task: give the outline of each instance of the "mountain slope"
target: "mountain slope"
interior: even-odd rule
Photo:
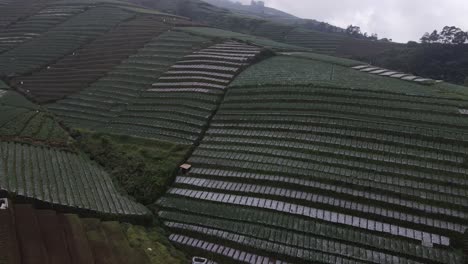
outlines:
[[[153,263],[182,263],[186,260],[168,241],[191,257],[206,257],[208,263],[464,263],[468,214],[468,122],[468,89],[464,87],[369,65],[365,62],[331,56],[359,54],[370,57],[388,48],[376,42],[362,41],[254,16],[247,17],[198,1],[152,1],[146,3],[163,9],[155,10],[120,1],[61,0],[49,2],[9,17],[0,34],[7,39],[0,56],[0,108],[0,195],[9,197],[16,203],[31,203],[34,207],[96,218],[82,221],[92,254],[101,263],[132,263],[124,235],[113,227],[117,224],[102,225],[103,220],[139,222],[146,227],[123,226],[131,247],[143,248]],[[33,227],[35,217],[25,218],[20,222],[29,227],[23,231],[41,242],[40,229]],[[0,14],[22,3],[1,0]],[[49,252],[46,247],[23,247],[31,255]],[[63,230],[46,224],[46,230]]]

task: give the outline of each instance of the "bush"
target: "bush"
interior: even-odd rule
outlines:
[[[124,225],[126,232],[127,237],[132,248],[139,248],[143,250],[150,259],[151,263],[155,263],[178,264],[187,263],[185,256],[179,251],[174,248],[167,239],[164,235],[164,230],[158,227],[146,228],[139,226]]]
[[[134,138],[127,136],[119,136],[104,134],[93,134],[85,132],[74,132],[74,137],[76,138],[80,148],[84,150],[89,156],[105,168],[110,174],[115,182],[127,193],[132,196],[139,202],[145,205],[149,205],[153,203],[165,192],[167,188],[172,182],[179,165],[184,162],[190,150],[190,146],[181,145],[165,142]]]

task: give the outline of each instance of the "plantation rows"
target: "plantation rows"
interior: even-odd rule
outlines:
[[[410,74],[406,74],[376,67],[371,66],[367,65],[360,65],[352,67],[353,69],[358,70],[362,72],[366,72],[372,74],[394,78],[396,78],[407,81],[410,81],[423,84],[428,84],[428,85],[436,83],[436,81],[431,79],[421,78],[423,77],[415,76]]]
[[[243,251],[213,243],[201,240],[187,236],[183,235],[175,234],[171,234],[168,239],[173,243],[193,249],[200,249],[204,251],[219,255],[231,259],[231,261],[238,261],[246,263],[272,263],[273,259],[266,257],[261,256]],[[287,262],[277,260],[273,263],[278,264],[287,264]],[[207,264],[216,264],[216,262],[208,261]]]
[[[374,215],[378,218],[382,217],[389,218],[393,218],[393,220],[405,220],[417,225],[426,225],[437,228],[443,228],[462,233],[466,228],[466,226],[448,221],[429,219],[423,216],[416,215],[409,213],[402,215],[394,210],[388,209],[382,209],[375,206],[364,204],[366,203],[353,202],[328,195],[313,194],[312,192],[298,191],[291,189],[266,186],[251,184],[234,183],[226,181],[220,181],[201,178],[195,179],[192,178],[178,177],[175,182],[178,185],[183,185],[192,188],[201,188],[227,192],[234,192],[238,191],[248,195],[273,196],[285,201],[290,201],[294,199],[301,203],[308,204],[318,204],[324,206],[332,206],[337,207],[339,212],[352,211],[357,214]],[[369,229],[380,232],[385,229],[384,227],[370,226]],[[467,218],[466,214],[459,212],[454,217]],[[437,244],[441,244],[437,240]]]
[[[369,261],[373,263],[392,263],[403,262],[399,258],[383,253],[348,245],[330,240],[326,239],[309,237],[310,236],[289,233],[285,231],[269,228],[262,228],[258,225],[248,224],[240,224],[232,221],[214,220],[209,219],[209,225],[216,228],[207,228],[202,226],[206,224],[206,219],[199,217],[181,217],[177,214],[175,218],[185,222],[184,223],[164,222],[168,227],[173,229],[180,230],[179,232],[195,232],[203,234],[236,243],[262,250],[274,249],[276,254],[286,255],[289,257],[302,259],[306,261],[319,261],[327,263],[360,263],[360,261]],[[406,263],[419,263],[415,261],[406,261]],[[348,257],[342,257],[344,252]],[[185,224],[187,222],[196,224]]]
[[[239,152],[244,152],[257,153],[261,155],[282,156],[289,154],[291,158],[298,160],[302,160],[306,159],[315,160],[314,154],[321,154],[329,156],[330,160],[339,155],[349,158],[348,162],[340,162],[340,164],[347,165],[351,163],[357,164],[361,161],[369,161],[373,163],[368,165],[361,165],[358,167],[367,168],[371,168],[375,165],[382,165],[382,171],[402,173],[396,169],[385,169],[386,166],[395,163],[400,163],[404,165],[407,172],[403,172],[404,175],[420,178],[430,179],[436,181],[453,183],[458,182],[463,185],[468,184],[461,175],[465,174],[465,168],[460,167],[461,163],[447,165],[434,163],[428,164],[428,160],[411,160],[410,157],[394,156],[387,154],[379,154],[371,151],[367,153],[358,148],[358,150],[353,150],[345,149],[334,142],[327,143],[339,146],[328,147],[326,142],[318,138],[318,144],[308,145],[296,144],[301,152],[295,153],[284,150],[270,151],[268,147],[289,148],[295,148],[294,144],[280,146],[276,143],[270,140],[266,145],[260,145],[260,142],[254,142],[258,147],[238,147],[226,146],[222,147],[214,145],[205,147],[207,149],[216,149],[219,151],[227,150],[227,148],[235,148],[234,151]],[[253,137],[274,139],[274,136],[257,131],[249,132],[238,130],[238,135],[242,135]],[[453,173],[451,178],[447,178],[443,177],[433,176],[426,172],[425,168],[431,169],[440,173],[445,174]],[[221,134],[224,132],[230,132],[226,134],[236,134],[235,131],[221,130],[213,132]],[[287,137],[288,133],[279,133],[280,136]],[[238,142],[241,144],[248,142]],[[301,137],[305,137],[302,133]],[[285,158],[284,162],[288,161]],[[300,163],[296,163],[300,166]]]
[[[107,33],[100,36],[90,43],[77,50],[69,55],[39,72],[27,77],[21,77],[14,80],[19,89],[30,94],[36,101],[43,102],[47,102],[54,101],[75,93],[87,87],[93,82],[103,76],[114,67],[121,63],[122,60],[126,59],[153,38],[169,28],[169,27],[161,22],[164,18],[153,16],[140,16],[136,18],[122,23]]]
[[[318,129],[313,130],[318,133],[313,139],[303,134],[295,133],[295,140],[288,140],[288,136],[293,134],[286,132],[268,136],[263,133],[251,131],[254,128],[266,130],[269,129],[275,129],[288,130],[291,126],[285,125],[275,125],[266,123],[260,124],[245,124],[245,127],[249,129],[243,131],[222,129],[228,127],[234,127],[237,123],[228,123],[226,126],[218,127],[217,134],[221,134],[227,131],[232,136],[228,141],[220,136],[214,135],[209,137],[209,141],[224,142],[229,144],[248,143],[254,144],[257,143],[263,143],[277,146],[278,147],[292,147],[305,150],[317,147],[309,144],[318,144],[322,143],[331,144],[338,147],[357,148],[366,151],[384,152],[394,155],[400,155],[397,157],[388,157],[394,160],[398,158],[407,158],[420,159],[417,162],[437,160],[443,160],[444,162],[463,163],[464,157],[460,154],[456,155],[446,154],[442,151],[434,152],[438,150],[435,144],[428,146],[423,145],[424,141],[414,138],[396,142],[407,145],[407,147],[403,147],[393,143],[384,141],[378,142],[365,139],[384,137],[384,134],[368,133],[360,132],[345,128],[331,130],[326,128]],[[305,130],[309,127],[300,126],[293,126],[296,129]],[[448,144],[444,144],[445,150],[449,149],[454,146]],[[283,138],[287,142],[277,142],[275,138]],[[255,139],[243,138],[244,135],[256,137]],[[326,135],[327,131],[336,135]],[[414,145],[420,148],[407,148]],[[343,133],[343,138],[338,135],[339,132]],[[455,151],[463,153],[460,146],[460,151]],[[363,141],[357,139],[359,138],[363,139]],[[261,138],[266,136],[268,138]]]
[[[454,99],[462,102],[459,96],[468,95],[468,92],[463,87],[446,83],[437,83],[433,85],[423,85],[413,82],[406,82],[396,78],[392,78],[361,72],[344,65],[341,61],[327,60],[320,58],[303,56],[299,57],[295,54],[286,56],[277,56],[263,61],[251,67],[245,71],[239,77],[235,79],[231,86],[267,86],[264,88],[286,85],[292,86],[302,84],[339,88],[346,89],[352,88],[358,90],[374,90],[376,94],[384,92],[400,95],[409,95],[413,97],[424,98],[431,97],[433,101],[450,99]]]
[[[16,21],[28,16],[38,10],[39,10],[46,5],[47,1],[43,0],[0,0],[0,29],[4,30],[3,29],[11,24],[16,22]]]
[[[229,230],[234,226],[238,228],[247,228],[254,225],[258,231],[251,231],[251,233],[260,232],[264,229],[268,228],[270,234],[281,232],[290,243],[298,243],[298,248],[303,248],[305,243],[310,245],[309,240],[321,241],[351,247],[360,247],[356,250],[371,250],[380,255],[387,255],[392,256],[390,263],[400,263],[404,260],[418,260],[425,263],[460,263],[460,256],[447,250],[425,247],[413,241],[400,239],[389,236],[385,236],[380,233],[368,233],[358,229],[348,228],[342,225],[338,225],[314,219],[299,217],[292,214],[285,214],[269,210],[262,210],[258,208],[250,208],[243,206],[229,205],[222,203],[214,203],[180,197],[172,196],[161,199],[158,203],[170,211],[160,211],[159,216],[166,220],[188,223],[197,223],[207,227]],[[333,247],[322,249],[322,252],[332,253]],[[342,250],[341,254],[346,257],[346,251]],[[300,235],[304,239],[296,239]],[[268,252],[276,252],[269,248]],[[360,257],[360,253],[354,257]],[[386,262],[383,258],[381,263]],[[272,235],[270,239],[275,239]],[[275,238],[282,239],[280,236]]]
[[[286,44],[283,42],[277,42],[273,40],[266,38],[259,37],[235,32],[223,30],[218,28],[206,27],[182,27],[177,30],[200,36],[210,38],[214,38],[228,40],[236,40],[244,42],[252,43],[256,45],[277,51],[301,51],[305,50],[304,48],[297,46]]]
[[[293,28],[292,26],[277,23],[269,22],[265,22],[256,27],[252,34],[274,40],[275,41],[281,42],[285,42],[285,37]]]
[[[362,62],[350,59],[343,58],[326,55],[317,53],[307,52],[296,52],[292,51],[294,52],[281,52],[277,54],[292,57],[298,58],[307,59],[324,62],[326,62],[342,66],[352,67],[363,64],[362,63]]]
[[[376,220],[372,220],[370,215],[368,218],[354,216],[344,213],[338,213],[328,210],[319,209],[316,207],[305,206],[283,201],[269,199],[259,198],[255,196],[235,195],[218,192],[200,191],[188,189],[177,188],[173,188],[169,190],[168,194],[172,194],[186,197],[195,198],[208,201],[239,205],[263,209],[268,209],[291,214],[308,217],[322,221],[338,224],[342,224],[346,225],[350,228],[360,228],[368,231],[385,233],[387,235],[399,236],[403,238],[418,240],[425,244],[432,244],[444,246],[449,246],[450,240],[448,237],[401,226],[387,223]]]
[[[171,227],[174,232],[205,240],[209,237],[224,240],[223,244],[236,248],[253,247],[259,252],[279,253],[288,260],[299,254],[293,252],[301,250],[302,262],[307,263],[315,261],[311,252],[324,254],[322,262],[339,263],[358,261],[377,263],[461,263],[460,247],[463,234],[468,227],[468,183],[466,162],[468,155],[467,120],[458,110],[467,104],[450,93],[439,99],[432,88],[397,80],[377,90],[360,85],[371,81],[366,74],[354,70],[355,76],[345,86],[338,77],[312,79],[308,73],[317,75],[326,68],[334,76],[339,71],[347,68],[332,63],[307,59],[280,57],[256,64],[242,73],[229,88],[202,141],[187,162],[192,165],[190,176],[179,176],[165,198],[159,202],[163,215],[169,222],[182,223]],[[305,232],[297,224],[304,220],[312,226],[319,222],[328,232],[314,230]],[[290,74],[301,83],[308,78],[309,84],[293,84],[285,78]],[[223,232],[246,236],[241,239],[225,236]],[[275,244],[291,247],[284,251]],[[178,215],[179,210],[191,216]],[[407,84],[411,89],[401,92]],[[435,84],[444,90],[448,86]],[[202,215],[198,220],[191,214]],[[295,66],[294,61],[300,61],[300,66]],[[248,215],[236,216],[248,211]],[[221,222],[220,218],[233,222]]]
[[[342,43],[345,38],[341,36],[319,32],[317,31],[299,29],[295,29],[285,34],[283,42],[293,45],[300,46],[312,49],[314,52],[319,53],[332,55],[335,54],[337,49]]]
[[[149,213],[146,208],[119,194],[107,173],[87,159],[81,155],[59,150],[8,142],[1,142],[0,147],[0,189],[28,198],[32,198],[56,206],[85,210],[100,214],[126,216],[145,216]]]
[[[275,254],[279,254],[288,255],[288,257],[295,257],[303,259],[306,261],[325,263],[359,263],[359,262],[345,258],[337,257],[330,254],[324,254],[317,250],[312,251],[307,249],[299,249],[289,246],[292,243],[285,244],[275,243],[260,239],[245,236],[221,230],[208,228],[196,225],[192,225],[172,222],[164,222],[169,227],[178,230],[183,230],[179,232],[194,232],[214,237],[218,239],[223,239],[237,243],[241,242],[244,246],[258,250],[264,250],[270,248],[276,248]],[[235,254],[237,250],[231,249],[231,252],[228,252],[227,256],[236,260]],[[250,262],[253,263],[269,263],[269,261],[260,259],[257,258],[256,262]],[[336,248],[336,250],[343,250],[343,248]],[[326,246],[336,246],[334,245],[323,245]],[[383,263],[381,262],[373,262],[376,263]],[[274,233],[269,235],[275,235]],[[315,243],[312,240],[311,243]]]
[[[139,99],[133,102],[122,115],[112,121],[109,127],[109,131],[137,136],[162,139],[190,145],[199,138],[209,119],[216,109],[224,93],[224,90],[238,72],[254,60],[261,52],[260,48],[235,42],[225,42],[193,53],[184,57],[174,65],[153,84],[151,88],[142,93]]]
[[[25,74],[41,68],[66,55],[71,53],[83,45],[108,31],[120,22],[132,17],[132,14],[121,9],[112,7],[95,7],[73,17],[51,29],[46,33],[0,55],[0,75],[4,75]]]
[[[328,194],[333,193],[338,197],[345,199],[357,199],[361,198],[367,200],[372,200],[378,203],[387,203],[389,209],[394,208],[400,208],[409,212],[416,210],[426,213],[439,214],[444,214],[450,217],[466,218],[466,212],[444,206],[431,205],[429,201],[414,201],[409,197],[410,193],[406,193],[406,197],[402,195],[396,196],[384,192],[378,193],[378,189],[374,192],[367,191],[363,189],[355,188],[354,186],[346,187],[334,185],[325,181],[336,179],[336,176],[331,175],[329,178],[311,178],[307,179],[298,177],[293,177],[281,176],[270,174],[258,173],[238,172],[231,170],[212,169],[202,168],[198,168],[191,171],[191,175],[199,177],[206,177],[227,180],[225,181],[236,180],[242,180],[250,182],[268,182],[268,184],[278,186],[284,185],[290,188],[298,188],[312,192]],[[372,207],[360,206],[357,210],[369,209]],[[270,191],[274,187],[267,187]],[[285,193],[280,192],[279,195],[284,195]],[[361,184],[363,188],[366,184]],[[448,203],[451,201],[443,201]]]
[[[33,39],[41,35],[53,27],[65,21],[71,17],[85,11],[86,6],[82,5],[69,5],[65,6],[57,5],[51,5],[41,10],[27,18],[11,25],[11,26],[5,29],[0,32],[0,53]]]
[[[0,90],[0,137],[4,139],[24,139],[45,142],[49,144],[64,145],[67,143],[69,137],[67,132],[62,129],[55,120],[53,116],[37,106],[29,102],[21,95],[11,90]]]
[[[29,138],[41,141],[46,141],[51,143],[64,144],[67,142],[68,136],[64,130],[59,126],[50,114],[42,112],[29,111],[25,109],[21,109],[8,107],[0,107],[3,116],[0,119],[0,137],[7,137]],[[8,114],[9,118],[5,118]]]
[[[116,118],[122,113],[124,113],[128,105],[137,100],[141,93],[151,87],[158,79],[172,65],[185,56],[209,42],[207,39],[191,36],[187,34],[178,32],[167,32],[153,39],[142,48],[128,58],[90,86],[79,93],[71,96],[54,104],[48,105],[48,108],[62,119],[70,126],[75,127],[100,129],[104,131],[109,128],[105,124]],[[119,127],[113,125],[111,133],[129,133],[128,130],[133,131],[134,127],[125,126]],[[141,133],[142,132],[135,129],[136,132]]]

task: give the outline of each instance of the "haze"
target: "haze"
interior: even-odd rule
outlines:
[[[351,24],[360,26],[363,32],[374,33],[378,33],[380,38],[386,37],[392,39],[397,42],[406,42],[410,40],[418,40],[424,33],[436,29],[441,30],[445,25],[457,26],[466,31],[468,30],[468,19],[466,19],[468,12],[468,1],[464,0],[446,0],[442,1],[438,0],[363,0],[359,1],[343,0],[329,0],[325,1],[313,0],[264,0],[267,6],[279,9],[285,11],[302,18],[310,18],[325,22],[342,27],[346,27]],[[245,4],[250,3],[250,0],[239,0]]]

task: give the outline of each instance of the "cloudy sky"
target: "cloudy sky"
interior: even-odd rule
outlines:
[[[264,0],[267,6],[277,8],[303,18],[311,18],[342,27],[346,27],[350,24],[359,25],[364,32],[373,33],[378,33],[380,38],[387,37],[399,42],[406,42],[410,40],[418,40],[426,32],[442,28],[446,25],[461,27],[463,30],[468,31],[468,0],[324,0]],[[250,0],[235,0],[245,3],[250,3]]]

